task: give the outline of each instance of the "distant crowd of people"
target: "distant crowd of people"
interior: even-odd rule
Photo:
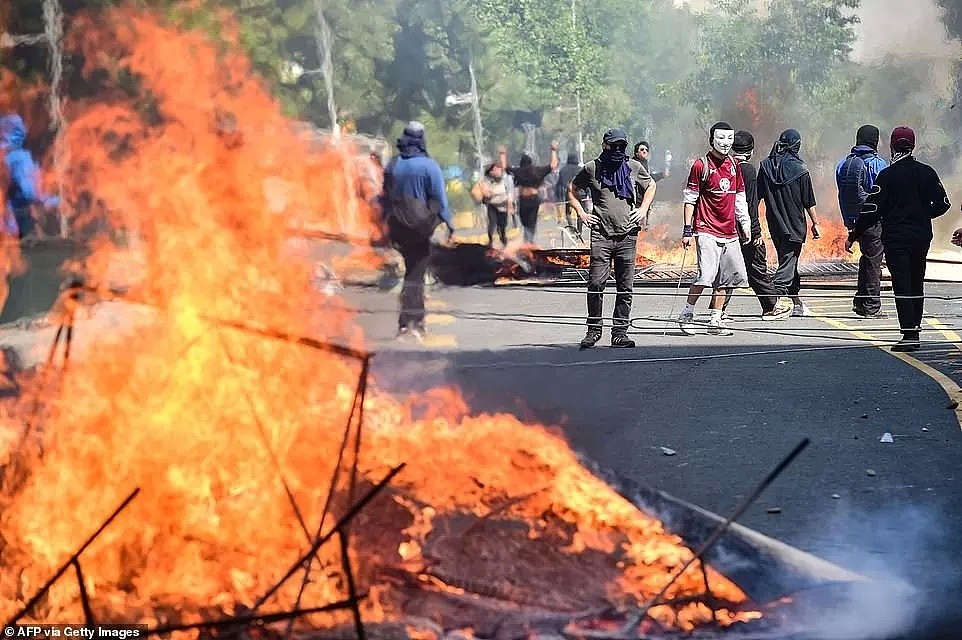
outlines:
[[[811,314],[800,295],[799,261],[807,239],[821,237],[815,192],[809,170],[801,157],[802,135],[795,129],[784,130],[757,169],[752,161],[756,144],[752,133],[719,121],[709,129],[706,153],[692,162],[683,192],[680,241],[686,252],[693,246],[697,273],[677,320],[683,334],[693,334],[702,324],[709,335],[732,336],[726,311],[734,289],[747,286],[754,291],[766,322]],[[649,143],[637,142],[630,157],[628,136],[618,128],[604,133],[599,155],[582,166],[571,156],[559,166],[558,144],[551,144],[549,164],[537,166],[528,154],[515,166],[510,166],[505,147],[472,190],[473,198],[487,208],[489,245],[495,235],[507,246],[507,221],[517,210],[526,242],[534,243],[545,178],[555,173],[554,198],[578,233],[589,228],[590,261],[587,288],[587,331],[579,346],[590,349],[602,339],[603,293],[613,271],[616,295],[611,327],[611,347],[635,347],[628,335],[638,234],[646,226],[659,180],[669,175],[649,172]],[[893,351],[915,351],[920,345],[926,257],[932,240],[932,220],[950,209],[949,200],[936,170],[914,158],[915,132],[904,125],[891,131],[891,163],[879,156],[880,130],[866,124],[857,131],[853,149],[836,167],[837,198],[847,230],[846,251],[859,244],[861,256],[852,312],[866,318],[882,318],[880,286],[883,257],[891,275],[902,338]],[[423,281],[429,254],[430,236],[441,221],[453,237],[454,229],[440,168],[427,154],[424,126],[412,121],[398,140],[398,154],[385,169],[383,204],[390,235],[405,261],[406,273],[402,291],[398,335],[424,337]],[[778,268],[770,274],[760,219],[764,215],[777,258]],[[708,323],[695,322],[695,305],[706,288],[712,288]],[[962,228],[953,237],[953,243],[962,246]]]

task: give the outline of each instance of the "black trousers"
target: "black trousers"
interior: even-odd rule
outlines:
[[[535,237],[541,201],[540,196],[520,196],[518,200],[518,213],[523,229],[523,235],[525,243],[533,244]]]
[[[750,287],[757,297],[764,313],[775,309],[777,299],[777,295],[772,276],[768,273],[767,252],[764,242],[757,246],[753,243],[741,245],[746,270]]]
[[[587,322],[589,332],[602,330],[603,294],[613,263],[617,291],[613,316],[612,336],[627,335],[631,308],[637,243],[637,232],[616,236],[606,236],[592,228],[591,241],[587,306],[588,315]]]
[[[496,229],[500,240],[503,245],[507,246],[507,232],[508,214],[507,210],[502,211],[494,207],[487,206],[487,226],[488,244],[492,245],[495,231]]]
[[[399,328],[408,327],[423,330],[425,318],[424,282],[430,259],[430,238],[410,229],[391,220],[389,224],[389,232],[391,240],[404,259],[405,273],[400,297]]]
[[[857,292],[853,302],[853,309],[858,312],[871,315],[879,312],[881,308],[881,267],[884,255],[884,249],[881,239],[882,227],[880,221],[863,232],[858,241],[861,254],[859,264]]]
[[[799,242],[795,242],[782,238],[777,239],[773,238],[773,242],[778,258],[778,267],[773,277],[774,290],[778,296],[798,296],[801,282],[798,267],[803,244]]]
[[[893,289],[896,299],[896,309],[903,338],[918,339],[924,307],[924,281],[929,243],[907,247],[889,246],[884,248],[886,263],[891,274]]]

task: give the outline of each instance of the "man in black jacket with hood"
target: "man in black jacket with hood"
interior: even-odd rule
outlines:
[[[862,207],[873,188],[878,175],[889,164],[877,153],[880,137],[879,129],[873,125],[863,125],[856,133],[856,146],[852,148],[851,153],[839,163],[836,169],[836,180],[840,210],[845,225],[849,231],[853,230]],[[859,265],[857,291],[853,303],[853,313],[868,318],[885,318],[881,310],[881,269],[883,258],[880,222],[860,234],[859,243],[861,255]]]
[[[943,215],[951,206],[939,176],[933,168],[916,160],[913,155],[916,143],[915,133],[910,127],[897,127],[891,135],[892,164],[880,172],[874,187],[860,213],[854,229],[848,235],[846,250],[850,252],[854,243],[873,225],[881,220],[882,232],[881,237],[887,265],[891,274],[902,338],[891,350],[899,352],[917,351],[920,347],[920,334],[924,305],[924,283],[927,253],[933,236],[932,219]]]
[[[745,185],[746,197],[751,224],[751,242],[741,245],[749,284],[756,295],[762,308],[762,320],[776,320],[790,317],[794,306],[785,303],[779,304],[777,294],[768,268],[766,247],[762,234],[759,216],[759,200],[757,186],[757,171],[751,160],[754,150],[755,143],[752,133],[741,130],[735,133],[732,149],[732,156],[737,160]],[[731,289],[723,309],[726,310],[731,298]]]

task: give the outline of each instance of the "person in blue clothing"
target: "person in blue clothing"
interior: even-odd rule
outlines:
[[[424,281],[430,258],[430,240],[438,224],[443,221],[447,227],[449,240],[453,239],[454,229],[451,212],[445,190],[445,180],[440,166],[427,153],[424,125],[416,120],[408,123],[397,143],[398,155],[394,157],[385,169],[382,200],[382,207],[390,240],[403,257],[405,265],[404,280],[400,297],[399,338],[412,337],[421,341],[425,333]]]
[[[875,185],[878,174],[889,165],[878,153],[880,130],[872,125],[864,125],[857,130],[856,146],[852,148],[851,153],[837,164],[836,178],[840,208],[844,223],[850,232],[854,229],[861,209]],[[859,263],[857,291],[853,303],[853,313],[868,318],[884,318],[881,308],[881,267],[883,259],[882,224],[879,220],[861,233],[858,240],[861,256]]]
[[[10,114],[0,118],[0,150],[3,154],[9,181],[5,196],[7,214],[11,212],[16,225],[16,231],[20,238],[36,235],[37,227],[33,212],[33,205],[41,205],[48,209],[55,207],[59,204],[59,198],[55,196],[46,196],[41,193],[39,187],[39,170],[31,154],[24,146],[27,134],[27,128],[22,118],[16,114]],[[12,230],[12,222],[8,226]]]

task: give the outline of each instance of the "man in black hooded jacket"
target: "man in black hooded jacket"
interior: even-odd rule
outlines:
[[[882,232],[881,236],[886,262],[891,275],[902,339],[891,350],[899,352],[917,351],[920,347],[920,334],[924,303],[924,283],[927,253],[933,236],[932,219],[943,215],[951,206],[938,174],[932,167],[917,161],[913,155],[916,142],[915,133],[910,127],[895,128],[891,135],[892,164],[880,172],[874,187],[860,213],[857,221],[846,242],[846,250],[850,252],[854,243],[877,222],[881,221]]]
[[[800,290],[799,261],[803,245],[807,237],[806,213],[810,219],[812,238],[818,240],[820,236],[816,208],[816,200],[809,170],[799,156],[801,137],[797,130],[789,129],[783,132],[766,159],[762,160],[758,183],[758,196],[765,206],[768,228],[778,257],[779,265],[773,278],[776,291],[780,299],[778,303],[787,305],[786,296],[790,297],[793,304],[792,316],[809,316],[809,312],[799,296]]]

